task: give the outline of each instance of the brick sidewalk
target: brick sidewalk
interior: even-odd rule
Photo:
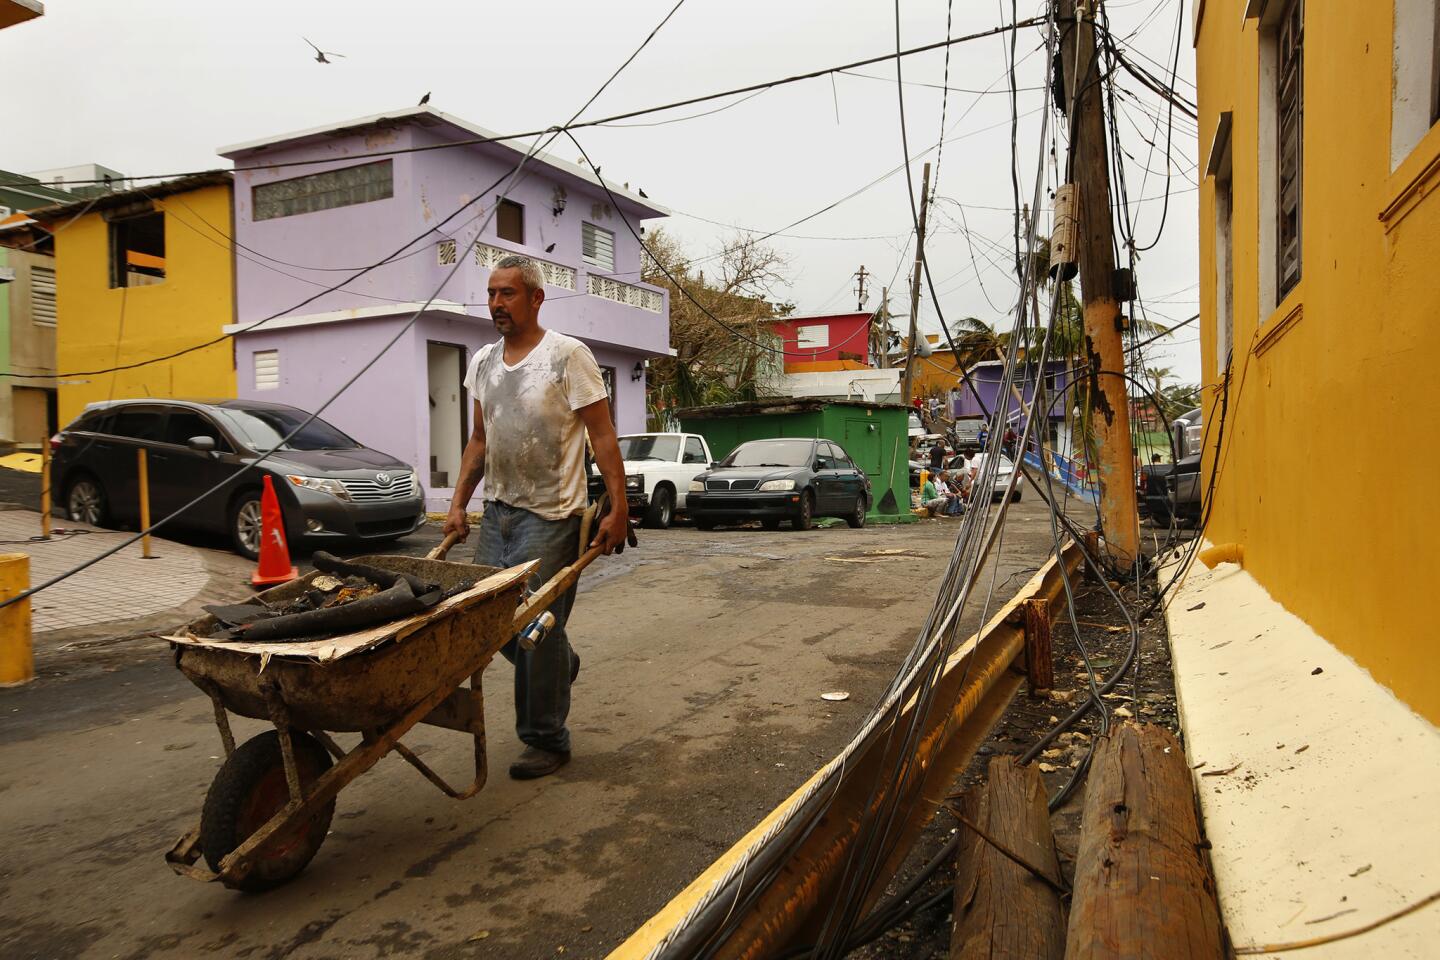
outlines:
[[[33,632],[39,634],[50,631],[156,615],[183,605],[202,591],[209,579],[201,550],[171,541],[154,539],[151,560],[142,559],[139,542],[31,598]],[[93,531],[44,541],[28,541],[40,531],[40,515],[30,511],[0,511],[0,552],[29,554],[30,558],[30,581],[32,586],[91,558],[129,537],[128,533],[100,530],[70,521],[54,521],[55,527]]]

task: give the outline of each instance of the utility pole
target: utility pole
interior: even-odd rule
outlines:
[[[1099,475],[1102,521],[1109,554],[1122,570],[1129,570],[1138,555],[1139,535],[1122,336],[1123,322],[1114,290],[1115,263],[1112,247],[1112,215],[1102,89],[1098,76],[1094,14],[1100,0],[1057,0],[1057,19],[1061,24],[1075,23],[1074,31],[1062,31],[1061,57],[1064,97],[1071,126],[1071,170],[1078,194],[1079,249],[1078,255],[1088,367],[1099,443]]]
[[[908,407],[911,403],[920,293],[924,259],[925,226],[929,191],[930,165],[927,161],[923,169],[916,242],[916,253],[911,281],[911,298],[906,359],[901,397],[901,402]]]
[[[889,355],[889,334],[888,287],[882,287],[882,303],[878,315],[880,319],[878,330],[878,347],[876,351],[877,366],[881,369],[886,369],[890,368]]]
[[[866,279],[871,275],[862,264],[857,272],[854,276],[858,278],[857,293],[857,311],[863,310],[865,302],[867,298],[866,289]]]

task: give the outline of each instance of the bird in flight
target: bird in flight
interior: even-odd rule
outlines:
[[[302,39],[315,50],[316,54],[315,61],[322,64],[327,64],[331,62],[327,57],[337,57],[344,58],[345,55],[333,52],[328,53],[322,50],[312,42],[302,36]]]
[[[431,96],[431,92],[426,92],[419,101],[419,105],[425,105],[429,103]]]

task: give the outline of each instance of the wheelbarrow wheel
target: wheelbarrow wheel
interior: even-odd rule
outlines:
[[[223,765],[210,786],[202,811],[200,845],[209,867],[218,873],[221,861],[286,805],[289,794],[278,731],[271,730],[256,736],[239,747]],[[314,856],[326,837],[336,804],[333,799],[307,821],[289,827],[252,860],[253,867],[233,885],[245,891],[259,891],[277,887],[300,873]],[[290,734],[302,785],[315,782],[331,765],[330,754],[314,737],[293,729]]]

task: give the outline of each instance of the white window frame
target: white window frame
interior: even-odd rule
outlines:
[[[1398,168],[1440,118],[1440,4],[1433,0],[1394,0],[1394,16],[1390,166],[1392,172]]]
[[[52,328],[57,326],[56,316],[57,300],[56,271],[51,267],[31,266],[29,275],[31,318],[32,324]],[[48,300],[48,316],[43,320],[41,314],[47,311],[41,310],[42,288],[48,288],[42,298]]]
[[[1206,175],[1213,177],[1214,232],[1216,369],[1218,378],[1223,375],[1234,342],[1233,228],[1234,200],[1231,132],[1233,123],[1233,112],[1225,111],[1219,116],[1207,163]]]
[[[252,355],[252,373],[255,391],[274,390],[280,388],[280,358],[278,348],[269,350],[255,351]]]
[[[827,349],[830,345],[830,327],[826,324],[796,326],[797,349]]]
[[[607,273],[615,273],[615,232],[586,221],[582,221],[582,262],[594,267],[600,272]],[[602,236],[608,238],[608,259],[602,255],[602,244],[598,242]],[[596,252],[592,255],[585,253],[587,239]]]

